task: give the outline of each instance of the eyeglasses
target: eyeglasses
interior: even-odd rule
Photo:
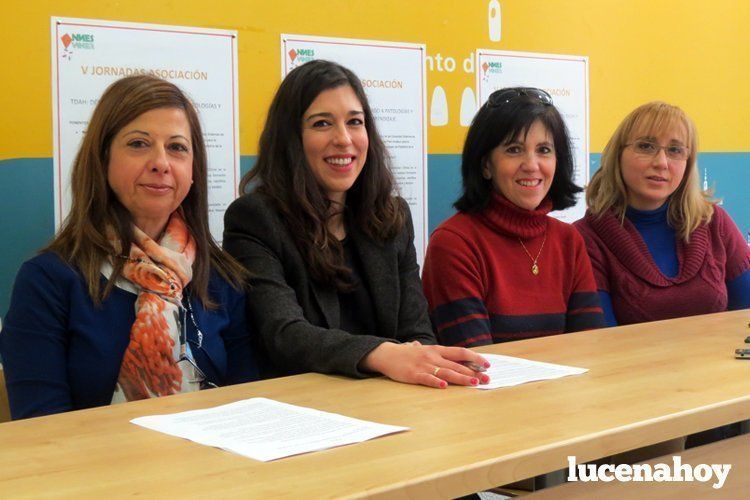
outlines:
[[[626,147],[632,147],[635,154],[645,158],[652,158],[657,156],[662,148],[665,152],[667,158],[677,161],[685,161],[688,159],[690,152],[689,148],[679,145],[674,145],[662,146],[652,141],[644,140],[638,140],[623,146]]]
[[[488,97],[487,103],[489,107],[499,107],[520,97],[524,96],[536,99],[545,105],[553,105],[552,97],[545,91],[540,89],[527,87],[519,87],[517,88],[511,88],[501,89],[494,92]]]

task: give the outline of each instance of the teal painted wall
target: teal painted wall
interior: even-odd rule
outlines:
[[[0,315],[4,316],[8,306],[13,281],[16,273],[21,264],[49,241],[54,231],[53,198],[53,166],[51,157],[0,160],[0,233],[3,243],[0,253]],[[747,239],[750,232],[750,206],[748,196],[750,192],[750,153],[701,153],[698,159],[702,177],[704,169],[708,169],[709,184],[716,189],[716,195],[723,199],[723,208],[728,211]],[[430,233],[442,221],[454,213],[452,206],[460,191],[460,155],[452,154],[428,154],[428,212]],[[242,174],[246,172],[254,162],[254,156],[242,156],[241,161]],[[591,173],[598,168],[600,154],[591,154]]]
[[[25,158],[0,161],[0,240],[3,244],[0,248],[0,314],[4,317],[8,307],[9,298],[16,272],[22,263],[48,242],[54,231],[53,172],[52,158]]]

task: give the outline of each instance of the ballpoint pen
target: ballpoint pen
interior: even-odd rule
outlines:
[[[464,361],[460,363],[462,364],[468,368],[476,372],[485,372],[486,368],[483,366],[471,361]]]

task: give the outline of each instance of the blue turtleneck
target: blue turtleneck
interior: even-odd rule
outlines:
[[[667,213],[670,204],[666,203],[656,210],[638,210],[628,206],[626,216],[639,232],[658,268],[667,277],[675,277],[679,272],[679,263],[677,257],[675,230],[668,224]]]

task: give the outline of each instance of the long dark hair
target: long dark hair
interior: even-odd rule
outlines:
[[[526,91],[535,89],[517,88],[518,95],[494,106],[491,98],[481,107],[471,123],[463,149],[461,169],[463,182],[463,193],[453,206],[461,212],[478,212],[485,208],[490,200],[493,187],[492,182],[483,177],[482,172],[491,153],[498,145],[509,143],[521,134],[526,134],[536,120],[540,121],[553,137],[556,160],[556,166],[553,179],[548,195],[552,202],[554,211],[572,207],[576,201],[575,195],[583,190],[572,182],[574,163],[569,135],[563,120],[558,111],[550,102],[544,102],[531,95],[526,95]],[[502,89],[497,93],[507,93],[508,89]]]
[[[193,266],[192,290],[195,296],[207,307],[215,307],[208,294],[209,275],[212,267],[235,288],[241,288],[248,272],[221,249],[211,237],[208,224],[207,169],[206,150],[198,116],[191,102],[177,86],[162,79],[145,75],[137,75],[118,80],[107,88],[96,106],[74,163],[71,176],[72,207],[60,231],[45,250],[54,252],[78,268],[83,275],[93,302],[100,303],[108,294],[121,274],[125,260],[113,259],[113,272],[104,290],[100,290],[100,271],[103,263],[116,254],[127,253],[133,241],[132,216],[119,200],[109,185],[107,172],[111,142],[121,129],[147,111],[163,108],[176,108],[184,111],[190,127],[193,152],[193,183],[187,195],[180,205],[188,228],[196,242],[196,254]],[[107,235],[107,228],[113,230],[118,241],[115,248]]]
[[[249,185],[254,185],[256,191],[268,197],[282,214],[301,254],[306,257],[311,277],[319,283],[345,291],[350,285],[350,272],[345,264],[341,242],[329,231],[327,223],[332,216],[331,203],[314,177],[303,151],[302,132],[303,115],[321,92],[347,85],[352,88],[363,108],[365,125],[369,141],[366,162],[360,174],[346,196],[346,215],[373,240],[383,242],[393,238],[402,229],[405,218],[400,204],[393,194],[395,184],[391,171],[386,149],[377,131],[370,106],[360,81],[354,73],[339,64],[322,60],[314,60],[292,70],[283,81],[273,99],[259,143],[259,152],[256,164],[242,179],[239,190],[244,193]]]

